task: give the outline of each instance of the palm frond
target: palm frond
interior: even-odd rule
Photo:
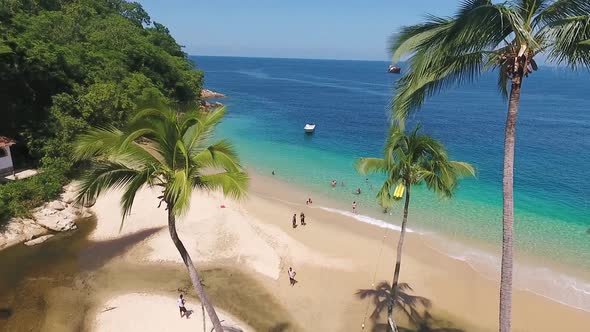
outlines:
[[[210,112],[207,112],[205,117],[204,118],[204,122],[207,127],[213,128],[222,120],[224,116],[226,111],[226,107],[224,106],[219,108],[218,108]]]
[[[575,17],[588,15],[590,12],[590,0],[557,0],[544,8],[533,20],[532,26],[535,27],[542,25],[549,25],[569,17]]]
[[[197,111],[190,111],[179,114],[177,121],[180,133],[181,132],[188,130],[186,129],[195,125],[199,125],[203,126],[204,124],[205,123],[201,120],[206,116],[201,112]]]
[[[393,99],[391,106],[394,116],[399,123],[404,123],[410,113],[420,108],[426,98],[432,96],[445,88],[458,86],[466,82],[472,82],[479,76],[484,68],[484,64],[488,63],[488,53],[484,52],[476,52],[460,55],[449,55],[444,58],[438,59],[438,63],[431,62],[424,68],[420,68],[421,75],[414,71],[414,69],[399,80],[396,89],[396,94]]]
[[[164,193],[164,197],[165,201],[173,206],[174,212],[175,215],[180,216],[184,215],[190,208],[190,200],[192,193],[193,187],[191,179],[186,169],[178,169],[173,172],[168,180]]]
[[[193,162],[194,162],[201,167],[220,167],[229,172],[235,172],[240,170],[241,168],[239,164],[238,156],[233,147],[227,140],[221,140],[211,145],[193,157]]]
[[[175,116],[175,112],[169,109],[155,108],[145,108],[134,115],[130,120],[130,125],[132,128],[139,124],[141,124],[155,120],[164,122],[173,121]]]
[[[94,128],[78,136],[73,148],[73,156],[76,161],[84,160],[93,158],[97,156],[107,156],[113,153],[119,149],[124,139],[123,133],[119,130],[115,128]]]
[[[546,8],[548,4],[548,0],[518,0],[515,5],[520,12],[520,16],[525,19],[525,25],[530,26],[536,16]]]
[[[508,90],[509,76],[507,75],[510,65],[507,61],[503,61],[505,62],[502,62],[497,65],[498,69],[498,77],[497,86],[500,93],[503,97],[503,98],[507,99],[508,97]]]
[[[209,133],[205,133],[210,129],[204,127],[203,122],[199,119],[194,122],[186,121],[188,122],[181,126],[184,130],[183,131],[182,140],[185,145],[189,151],[193,154],[200,150],[210,137]]]
[[[394,206],[396,200],[397,199],[393,197],[392,192],[394,190],[395,186],[392,180],[388,178],[383,184],[376,196],[377,200],[377,202],[381,207],[386,209]]]
[[[590,12],[584,16],[570,17],[555,22],[547,26],[544,32],[552,42],[548,52],[548,60],[560,64],[565,64],[574,69],[581,65],[590,69],[590,53],[584,42],[590,38]]]
[[[124,224],[125,218],[130,214],[134,201],[135,197],[141,188],[145,185],[150,183],[153,177],[154,170],[156,169],[149,167],[144,170],[135,174],[132,179],[126,183],[120,202],[122,211],[122,217],[119,231],[121,231]]]
[[[447,161],[447,153],[445,148],[443,144],[439,141],[430,136],[424,135],[419,135],[415,132],[412,138],[411,143],[411,149],[410,153],[413,160],[419,160],[424,157],[430,159],[439,160],[445,162]]]
[[[243,198],[246,193],[246,189],[249,182],[249,178],[246,172],[226,172],[213,174],[203,175],[196,179],[193,184],[194,186],[209,190],[221,189],[225,195],[237,199]]]
[[[92,164],[92,166],[82,174],[80,181],[79,190],[75,200],[78,204],[86,205],[95,201],[103,191],[110,189],[118,189],[126,186],[138,176],[139,172],[135,169],[131,169],[120,163],[105,161],[101,161]]]
[[[476,177],[477,175],[476,169],[470,164],[465,162],[455,161],[451,161],[449,162],[454,171],[458,176],[465,177]]]
[[[356,169],[360,174],[365,175],[373,173],[387,172],[388,168],[387,162],[381,158],[361,158],[356,161],[355,166]]]
[[[392,55],[392,62],[395,63],[399,61],[403,56],[413,52],[413,50],[424,43],[436,34],[449,27],[451,23],[450,20],[433,16],[430,17],[429,21],[423,24],[402,27],[399,32],[393,35],[390,39],[389,43],[390,47],[389,48]]]

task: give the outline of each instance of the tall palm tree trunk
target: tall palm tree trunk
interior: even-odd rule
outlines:
[[[201,303],[202,314],[203,324],[203,332],[206,332],[206,324],[205,311],[202,301]]]
[[[403,244],[406,231],[407,218],[410,199],[410,187],[408,184],[406,193],[403,218],[399,240],[398,239],[396,262],[392,284],[392,294],[388,308],[388,322],[394,322],[393,315],[393,310],[398,291],[398,284],[400,272],[402,253]],[[388,331],[393,331],[396,327],[389,325]]]
[[[513,237],[514,215],[513,188],[513,177],[514,155],[516,123],[520,97],[522,77],[516,76],[512,81],[505,131],[505,137],[503,169],[503,230],[502,253],[500,295],[499,332],[510,332],[511,328],[512,283],[513,263]]]
[[[175,225],[175,216],[173,212],[173,206],[168,203],[168,225],[171,238],[180,254],[187,269],[194,287],[211,320],[214,328],[216,332],[223,332],[223,329],[214,308],[209,301],[202,284],[197,271],[190,256],[178,236]]]

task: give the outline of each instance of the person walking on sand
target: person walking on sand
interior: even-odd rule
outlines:
[[[292,286],[293,286],[298,282],[295,279],[296,272],[294,271],[293,270],[291,266],[288,271],[289,279],[291,287]]]
[[[296,220],[297,220],[297,216],[298,215],[294,214],[292,220],[292,227],[295,228],[297,227]]]
[[[356,209],[357,205],[355,200],[352,204],[352,211],[355,215],[356,213]]]
[[[300,221],[301,225],[306,225],[305,220],[305,216],[303,212],[301,212],[300,215]]]
[[[183,298],[183,294],[180,294],[180,295],[177,301],[180,312],[180,317],[186,316],[188,319],[187,311],[185,305],[185,299]]]

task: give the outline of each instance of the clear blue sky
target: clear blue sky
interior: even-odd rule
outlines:
[[[192,55],[212,55],[339,59],[388,60],[387,39],[400,26],[417,23],[428,13],[445,16],[452,14],[460,2],[459,0],[315,0],[139,0],[154,21],[165,24],[179,43],[186,46],[185,51]]]

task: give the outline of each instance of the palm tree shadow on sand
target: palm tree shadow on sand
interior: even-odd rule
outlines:
[[[398,332],[464,332],[464,330],[452,327],[447,327],[452,324],[446,321],[434,318],[429,311],[432,305],[431,301],[424,297],[410,294],[414,291],[408,283],[399,283],[397,295],[394,307],[395,312],[400,313],[406,318],[409,323],[410,327],[404,327],[398,326]],[[373,322],[372,332],[376,332],[387,331],[388,324],[380,322],[381,313],[387,311],[388,304],[392,295],[392,288],[388,282],[384,281],[378,284],[374,289],[359,289],[355,294],[361,299],[372,298],[374,309],[369,317]]]

